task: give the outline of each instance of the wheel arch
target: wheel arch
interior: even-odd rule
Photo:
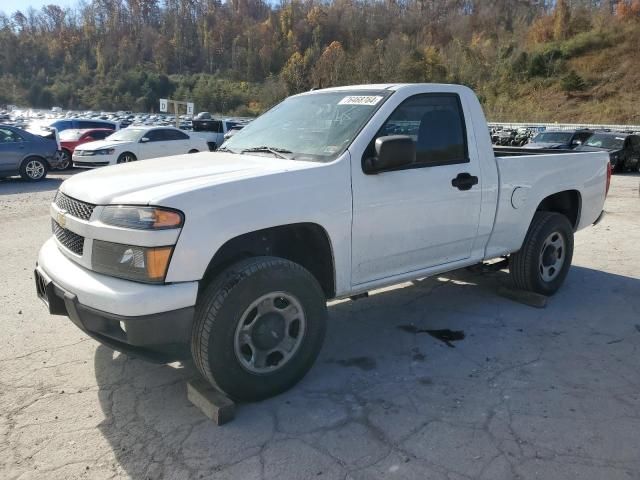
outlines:
[[[200,284],[200,292],[218,274],[233,263],[246,258],[258,256],[272,256],[284,258],[299,264],[309,270],[319,283],[327,298],[335,297],[336,289],[334,256],[330,238],[326,230],[317,223],[294,223],[267,228],[249,232],[239,235],[225,242],[216,252],[208,264]]]
[[[534,213],[541,211],[553,212],[562,214],[567,217],[573,227],[574,231],[576,231],[579,225],[582,206],[582,196],[578,190],[566,190],[552,194],[544,198],[538,205]]]
[[[47,168],[51,169],[52,167],[49,161],[43,155],[36,153],[29,153],[23,157],[18,166],[18,170],[20,170],[25,162],[30,159],[32,158],[36,158],[42,161],[46,164]]]

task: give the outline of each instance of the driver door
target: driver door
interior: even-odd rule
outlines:
[[[388,118],[362,155],[363,159],[375,154],[374,143],[376,138],[391,135],[409,135],[416,143],[416,161],[409,166],[375,174],[365,174],[360,167],[361,160],[357,152],[353,152],[353,171],[352,282],[355,286],[469,258],[479,225],[481,198],[480,171],[476,149],[467,147],[473,137],[468,135],[461,101],[457,94],[416,94],[402,102]],[[471,177],[477,183],[458,188],[455,179]]]

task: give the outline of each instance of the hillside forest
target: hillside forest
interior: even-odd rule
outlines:
[[[477,91],[491,121],[564,121],[640,124],[640,0],[283,0],[279,3],[249,0],[85,0],[68,9],[51,4],[40,9],[0,13],[0,103],[45,108],[55,105],[70,109],[158,111],[158,99],[164,97],[195,101],[196,109],[226,114],[257,115],[289,94],[334,85],[387,82],[449,82],[466,84]]]

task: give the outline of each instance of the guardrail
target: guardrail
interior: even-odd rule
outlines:
[[[572,124],[550,123],[541,123],[531,122],[527,123],[509,122],[488,122],[489,127],[494,127],[499,126],[505,128],[511,128],[515,129],[520,128],[528,128],[542,130],[552,129],[553,130],[566,130],[583,129],[600,130],[627,131],[640,132],[640,125],[623,125],[601,124]]]

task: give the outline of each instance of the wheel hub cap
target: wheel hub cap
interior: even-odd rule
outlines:
[[[284,367],[297,351],[303,339],[306,327],[306,318],[300,302],[291,294],[286,292],[274,292],[265,295],[252,302],[242,315],[236,329],[234,341],[234,350],[237,358],[245,369],[253,373],[270,373]]]
[[[33,179],[37,179],[41,177],[44,173],[44,166],[39,162],[34,161],[30,161],[27,165],[25,170],[28,176]]]
[[[546,282],[554,280],[559,274],[564,264],[565,260],[566,249],[564,237],[558,232],[552,232],[546,239],[543,244],[540,255],[539,264],[539,269],[542,279]]]
[[[286,321],[283,316],[276,313],[268,313],[256,320],[256,324],[251,331],[251,340],[256,348],[262,350],[272,350],[281,342],[285,335],[285,326]]]

